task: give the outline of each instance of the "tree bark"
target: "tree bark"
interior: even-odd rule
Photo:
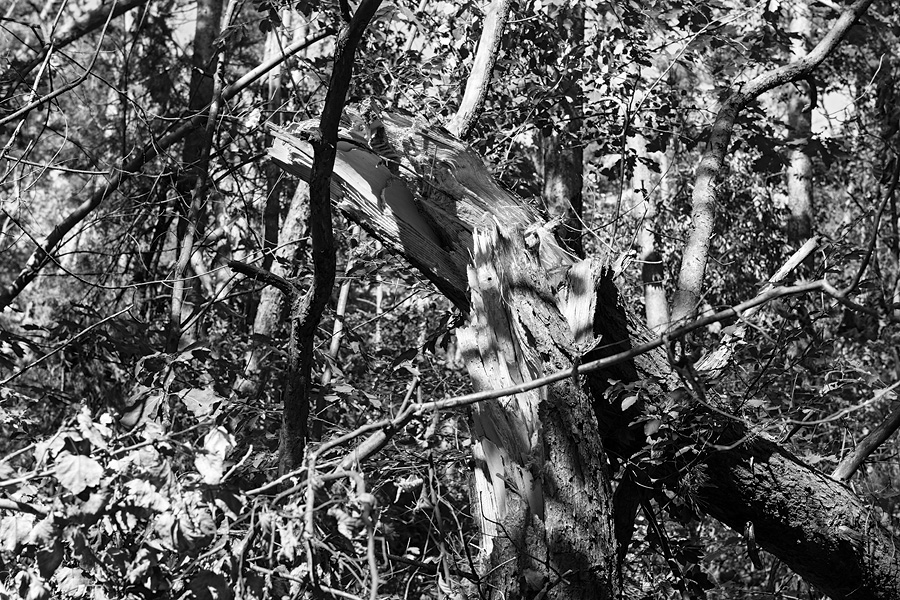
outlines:
[[[584,167],[583,144],[580,133],[584,106],[583,94],[577,77],[570,73],[559,73],[557,68],[550,67],[547,74],[548,81],[559,81],[559,103],[551,118],[558,122],[557,126],[540,134],[541,161],[543,181],[543,199],[550,215],[561,220],[557,235],[561,242],[578,257],[584,257],[583,230],[583,179]],[[584,42],[584,8],[577,3],[559,10],[557,21],[560,32],[564,32],[570,46],[577,47]]]
[[[486,9],[480,38],[469,77],[468,77],[462,100],[457,111],[446,125],[447,129],[459,138],[465,138],[470,130],[483,106],[498,56],[503,30],[510,11],[510,0],[492,0]]]
[[[570,379],[542,388],[473,406],[475,441],[473,452],[475,460],[474,510],[481,527],[481,572],[485,574],[483,591],[509,598],[524,598],[542,594],[548,598],[615,598],[611,491],[602,448],[590,404],[577,379]],[[536,378],[547,372],[571,367],[577,358],[572,331],[552,299],[552,292],[536,254],[527,247],[521,231],[476,231],[473,263],[469,270],[472,309],[469,324],[456,335],[476,390],[499,389]]]
[[[798,247],[811,237],[813,228],[813,203],[812,158],[809,144],[811,136],[811,120],[813,104],[817,94],[814,83],[810,78],[797,89],[789,91],[788,106],[789,150],[787,174],[787,188],[789,213],[787,231],[787,238],[792,247]],[[808,41],[811,34],[810,11],[807,1],[801,1],[792,7],[793,15],[789,30],[799,37],[791,39],[791,59],[797,60],[806,54]],[[812,266],[812,254],[807,265]]]
[[[699,504],[707,513],[739,532],[744,532],[748,523],[752,522],[757,544],[789,565],[796,573],[833,599],[900,599],[900,544],[882,525],[882,520],[875,507],[862,501],[846,486],[810,468],[771,441],[737,427],[726,432],[718,442],[724,445],[739,444],[729,451],[714,452],[707,458],[698,493]]]

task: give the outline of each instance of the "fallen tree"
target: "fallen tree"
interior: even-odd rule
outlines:
[[[607,465],[620,465],[646,446],[643,424],[635,424],[643,403],[670,396],[694,411],[708,414],[714,442],[696,452],[688,502],[755,540],[832,598],[900,598],[900,545],[850,489],[813,469],[723,410],[698,401],[683,384],[664,345],[645,354],[552,386],[478,404],[474,412],[475,495],[483,533],[481,563],[485,584],[512,597],[544,594],[556,598],[616,597],[616,543],[627,546],[636,500],[627,498],[614,509]],[[477,155],[450,135],[408,115],[382,112],[372,102],[344,113],[330,190],[338,209],[415,267],[468,316],[458,338],[476,389],[499,389],[630,348],[650,335],[622,304],[607,268],[592,259],[577,261],[557,244],[551,227],[531,205],[499,187]],[[306,122],[276,131],[272,159],[288,172],[309,180],[317,122]],[[631,399],[624,403],[623,387],[609,384],[623,381]]]

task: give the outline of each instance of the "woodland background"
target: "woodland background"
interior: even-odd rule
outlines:
[[[10,0],[0,16],[0,597],[337,597],[456,598],[477,588],[477,529],[469,498],[470,408],[425,411],[388,438],[385,448],[344,475],[307,484],[278,457],[283,397],[293,367],[289,328],[294,311],[280,290],[229,261],[255,266],[306,289],[314,280],[308,186],[271,163],[272,125],[320,119],[333,68],[337,37],[355,6],[283,1],[151,0]],[[714,121],[743,83],[807,54],[846,8],[829,0],[794,2],[453,2],[400,0],[377,8],[358,46],[347,100],[412,115],[436,126],[455,117],[489,16],[502,14],[491,83],[464,138],[505,187],[560,224],[556,232],[574,254],[597,257],[611,268],[624,305],[643,317],[650,332],[747,301],[803,246],[807,253],[784,280],[797,286],[826,277],[846,293],[838,298],[822,288],[771,299],[746,322],[728,314],[711,320],[677,346],[682,360],[693,364],[739,330],[728,368],[704,385],[734,400],[734,416],[785,447],[807,465],[847,482],[882,527],[896,535],[900,510],[900,462],[891,435],[900,421],[895,389],[899,383],[900,239],[895,192],[898,181],[898,18],[892,2],[873,2],[812,75],[751,98],[741,107],[718,182],[699,299],[677,299],[686,242],[696,228],[698,167]],[[458,396],[471,390],[453,332],[465,316],[431,284],[359,226],[334,213],[337,281],[315,331],[307,450],[324,467],[340,463],[352,446],[414,403]],[[663,487],[638,510],[618,589],[624,598],[815,598],[821,595],[775,557],[754,548],[752,531],[735,531],[710,518],[684,492]],[[643,406],[646,468],[709,440],[711,424],[670,398]]]

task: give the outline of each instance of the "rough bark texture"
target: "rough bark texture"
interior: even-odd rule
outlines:
[[[616,598],[613,571],[609,480],[604,467],[604,455],[590,403],[575,379],[569,379],[541,389],[474,405],[475,498],[482,529],[482,571],[485,575],[485,590],[506,598],[527,598],[543,592],[547,598]],[[577,357],[570,328],[557,307],[535,250],[526,248],[521,232],[512,232],[510,239],[496,231],[477,235],[469,277],[472,296],[471,323],[457,334],[460,346],[476,390],[499,389],[538,377],[547,372],[571,367]]]
[[[333,196],[340,208],[426,275],[463,310],[471,313],[475,325],[495,331],[494,358],[488,361],[479,342],[477,357],[470,360],[474,379],[479,382],[478,369],[492,365],[481,380],[503,371],[528,376],[537,369],[536,357],[517,351],[515,344],[539,348],[540,369],[548,370],[568,361],[573,343],[583,362],[616,353],[646,340],[650,334],[622,305],[609,274],[588,261],[575,263],[553,243],[552,235],[531,207],[494,184],[479,158],[452,137],[404,115],[359,111],[345,113],[332,185]],[[709,481],[723,482],[720,488],[702,489],[699,495],[713,515],[730,524],[747,515],[766,530],[759,543],[825,590],[843,590],[844,574],[833,565],[858,563],[862,581],[887,581],[885,574],[896,573],[900,560],[894,539],[878,525],[868,538],[870,547],[822,543],[802,546],[811,554],[801,556],[775,539],[780,527],[788,535],[816,537],[815,522],[807,529],[799,515],[768,500],[773,494],[756,495],[743,474],[749,465],[749,455],[761,442],[752,440],[710,458]],[[591,434],[583,423],[571,423],[581,401],[564,390],[548,389],[546,398],[509,399],[476,410],[518,410],[513,416],[483,415],[479,426],[485,440],[490,440],[492,425],[505,452],[490,460],[491,445],[482,442],[481,465],[502,464],[505,479],[501,489],[485,476],[479,485],[491,490],[495,508],[511,501],[514,519],[503,526],[516,528],[511,540],[527,539],[539,508],[528,487],[536,472],[525,462],[537,448],[526,436],[539,425],[548,441],[543,450],[543,461],[556,467],[556,456],[569,456],[561,465],[563,474],[580,454],[550,436],[553,426],[567,431],[567,444]],[[611,380],[639,382],[640,398],[652,398],[675,388],[675,378],[663,351],[659,350],[582,379],[591,396],[603,445],[613,462],[626,459],[643,444],[642,429],[628,426],[640,409],[638,401],[623,412],[620,395],[608,394]],[[773,445],[770,454],[784,457],[784,468],[753,471],[753,486],[781,492],[785,499],[803,489],[808,496],[829,496],[837,484]],[[526,249],[508,256],[494,283],[487,282],[488,273],[478,276],[480,266],[495,259],[471,262],[477,248],[475,230],[505,232],[502,238],[516,248],[514,233],[524,231]],[[311,148],[298,137],[280,131],[271,154],[285,169],[302,176],[310,171]],[[858,520],[866,517],[865,505],[846,491],[844,505],[821,505],[823,518],[839,524],[849,517],[844,507],[856,507]],[[869,587],[873,598],[897,598],[900,582]],[[503,320],[530,334],[514,343],[504,343]],[[547,305],[555,303],[565,316],[572,333],[561,333]],[[481,294],[466,295],[468,266],[474,267]],[[520,255],[530,255],[540,268],[537,280],[529,270],[514,261]],[[541,496],[548,516],[552,488],[548,477],[541,481]],[[481,303],[487,293],[501,309],[498,316]],[[528,574],[531,563],[517,562],[517,574]],[[548,407],[534,425],[534,405]],[[509,485],[520,491],[498,501]],[[507,290],[506,295],[489,291],[491,284]],[[597,507],[608,511],[608,496]],[[611,574],[612,553],[604,569]],[[614,589],[611,585],[595,592],[599,594]],[[562,454],[553,455],[555,442]],[[606,512],[595,515],[606,521]]]
[[[733,450],[712,453],[706,461],[703,482],[698,490],[698,500],[707,513],[742,533],[748,521],[753,523],[757,543],[789,565],[795,572],[833,599],[900,599],[900,544],[883,529],[877,507],[863,502],[844,485],[810,468],[768,439],[752,436]],[[748,431],[732,430],[720,442],[730,444],[745,437]]]

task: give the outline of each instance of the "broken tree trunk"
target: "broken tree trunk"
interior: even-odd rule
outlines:
[[[502,598],[530,597],[544,590],[548,598],[615,598],[615,589],[609,479],[591,404],[576,379],[567,379],[553,385],[473,405],[475,476],[473,514],[480,516],[483,584]],[[496,228],[475,234],[472,263],[469,272],[472,308],[468,325],[458,332],[458,341],[476,390],[501,389],[532,380],[553,371],[572,367],[577,358],[572,333],[556,305],[546,300],[554,295],[540,265],[536,247],[528,248],[520,232],[511,232],[509,238]]]
[[[458,140],[412,116],[378,111],[371,106],[344,112],[332,181],[332,197],[338,208],[424,274],[470,318],[462,337],[475,386],[497,388],[576,363],[624,351],[648,337],[638,320],[621,307],[609,273],[591,261],[575,262],[558,244],[534,208],[501,188],[491,177],[480,158]],[[615,593],[615,551],[611,537],[609,487],[602,467],[605,452],[612,462],[624,460],[644,445],[643,429],[629,426],[640,413],[640,401],[623,411],[608,380],[633,382],[640,399],[656,397],[679,386],[663,351],[657,351],[542,391],[488,402],[475,409],[477,484],[482,521],[482,565],[490,583],[513,595],[545,590],[553,597],[609,596]],[[771,504],[772,494],[751,493],[758,488],[791,494],[800,484],[810,496],[834,497],[834,483],[769,441],[729,429],[732,448],[711,452],[706,467],[709,485],[695,490],[710,514],[743,532],[746,519],[757,523],[758,543],[835,598],[900,598],[900,545],[877,523],[862,532],[865,544],[835,543],[858,531],[863,504],[846,489],[841,505],[821,504],[821,519],[804,521],[798,505]],[[301,123],[288,130],[276,130],[271,156],[284,169],[305,179],[309,174],[313,151],[305,139],[316,137],[315,125]],[[586,415],[581,390],[587,391],[597,419]],[[799,540],[800,554],[784,540]],[[835,565],[858,565],[846,571],[836,570]],[[489,578],[502,568],[503,580]],[[759,444],[778,450],[758,452]]]

